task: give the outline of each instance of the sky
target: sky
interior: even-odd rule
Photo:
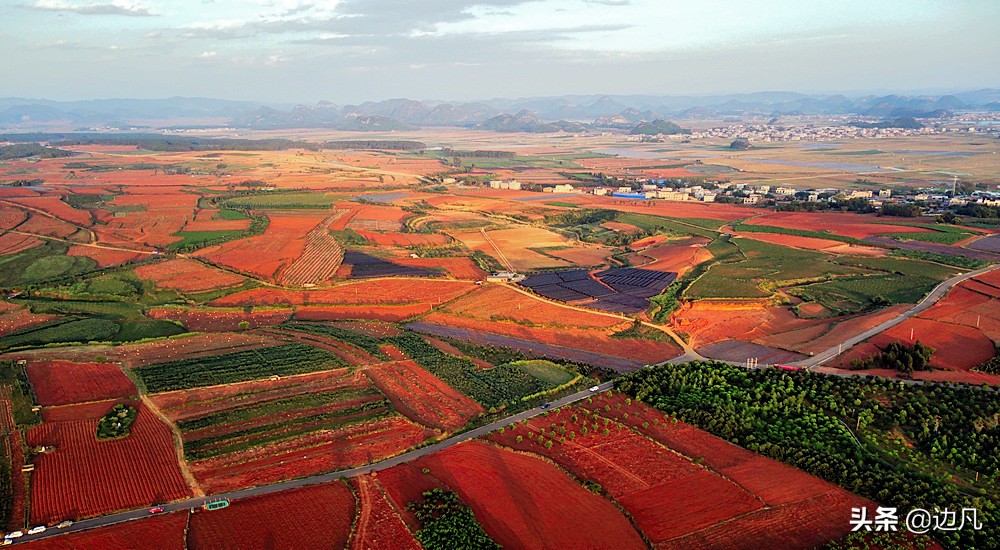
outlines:
[[[330,101],[340,104],[394,98],[466,100],[583,94],[700,95],[777,90],[802,92],[964,90],[1000,86],[1000,44],[994,27],[1000,19],[1000,0],[339,0],[0,0],[0,55],[5,70],[0,95],[53,99],[208,97],[288,103]]]

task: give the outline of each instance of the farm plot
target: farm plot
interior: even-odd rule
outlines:
[[[411,448],[433,436],[432,432],[399,416],[391,416],[371,421],[354,423],[335,430],[326,430],[248,450],[199,461],[191,464],[192,471],[205,491],[213,493],[258,485],[366,464],[394,456]]]
[[[0,336],[26,329],[54,320],[56,316],[35,314],[30,311],[30,308],[13,304],[6,302],[0,302]]]
[[[118,265],[133,261],[140,260],[149,257],[148,253],[114,249],[101,246],[81,245],[71,245],[66,253],[69,256],[84,257],[93,260],[100,268]]]
[[[280,305],[368,304],[373,305],[433,303],[438,304],[449,301],[477,288],[473,283],[465,281],[439,280],[402,279],[393,281],[389,284],[381,281],[365,281],[341,285],[326,289],[297,291],[277,289],[256,289],[240,292],[214,300],[208,304],[212,306],[229,307]]]
[[[341,217],[347,214],[346,210],[338,212],[327,218],[307,234],[305,240],[305,246],[302,254],[280,273],[278,280],[285,285],[295,285],[316,284],[329,280],[337,271],[344,257],[344,250],[329,231],[330,226]]]
[[[402,276],[411,277],[428,277],[440,275],[438,271],[420,267],[405,265],[355,250],[349,250],[344,253],[342,274],[350,278],[398,277]]]
[[[353,478],[352,483],[359,502],[359,510],[355,530],[351,539],[351,550],[363,550],[383,548],[397,550],[417,550],[421,548],[377,480],[367,476]]]
[[[691,526],[699,523],[699,515],[689,516],[681,505],[685,498],[697,498],[714,493],[719,488],[694,477],[667,482],[674,499],[655,497],[653,493],[640,492],[619,501],[639,524],[653,520],[652,528],[643,531],[652,538],[656,532],[665,537],[658,547],[669,548],[714,547],[757,548],[758,539],[746,541],[746,532],[783,548],[812,548],[844,535],[850,530],[849,511],[851,507],[871,505],[867,500],[794,468],[753,453],[694,427],[665,416],[660,412],[639,402],[626,399],[621,395],[610,396],[602,393],[581,406],[591,411],[591,416],[599,416],[624,425],[693,461],[697,460],[707,471],[699,476],[711,473],[748,492],[765,507],[754,506],[754,511],[705,526],[676,530],[676,526],[691,520]],[[821,513],[816,511],[828,505],[837,505],[836,513]],[[806,521],[796,521],[800,515],[810,515]],[[661,515],[675,506],[676,511]],[[726,500],[719,494],[717,500]]]
[[[429,427],[450,430],[463,426],[473,417],[483,412],[484,408],[421,368],[412,361],[395,361],[364,369],[365,374],[390,400],[398,411],[411,420]]]
[[[598,272],[592,277],[584,270],[570,270],[546,273],[530,276],[519,284],[547,298],[576,304],[596,309],[624,313],[637,313],[649,307],[649,298],[662,292],[676,277],[676,273],[634,268],[618,268]]]
[[[685,292],[686,296],[694,299],[701,298],[762,298],[770,296],[771,289],[800,281],[826,277],[848,275],[862,275],[868,273],[855,268],[828,261],[829,256],[820,253],[784,247],[750,239],[732,239],[746,259],[730,263],[713,264],[706,274],[693,282]]]
[[[274,279],[280,271],[302,256],[305,249],[307,236],[314,228],[325,220],[325,216],[315,214],[311,215],[299,213],[280,213],[275,212],[267,214],[271,222],[263,234],[203,249],[197,252],[195,256],[244,272],[268,279]]]
[[[457,232],[450,234],[471,250],[482,252],[491,256],[506,258],[509,267],[517,271],[530,271],[538,269],[556,267],[572,267],[571,262],[541,253],[550,248],[574,248],[573,243],[567,239],[553,232],[535,227],[526,226],[507,229]]]
[[[4,255],[15,254],[42,244],[42,240],[33,236],[14,233],[5,233],[0,236],[0,255]]]
[[[123,362],[127,367],[132,368],[155,363],[194,358],[203,356],[275,346],[282,342],[256,334],[238,333],[228,333],[226,334],[200,334],[155,341],[120,345],[107,352],[107,356]]]
[[[184,292],[201,292],[240,285],[246,278],[227,272],[210,268],[196,261],[178,258],[162,262],[140,266],[134,270],[140,278],[154,281],[157,287],[178,290]]]
[[[531,546],[550,548],[646,548],[645,543],[629,522],[609,501],[589,491],[554,466],[538,458],[516,453],[480,442],[470,442],[457,445],[418,460],[416,465],[430,470],[431,474],[457,493],[472,509],[476,518],[487,533],[503,547],[516,548]]]
[[[186,459],[194,461],[226,455],[323,431],[334,430],[357,423],[379,419],[392,413],[391,404],[371,386],[301,394],[247,405],[241,404],[239,408],[219,411],[203,416],[190,417],[176,423],[182,434]]]
[[[213,332],[225,332],[242,330],[244,321],[251,328],[277,325],[289,319],[293,313],[292,309],[270,308],[247,312],[241,309],[207,308],[201,309],[164,307],[149,309],[146,314],[149,318],[161,320],[169,320],[180,324],[190,331]]]
[[[26,372],[38,398],[38,403],[43,406],[53,406],[136,396],[136,390],[132,382],[121,370],[118,365],[110,363],[76,363],[67,361],[30,362],[26,368]]]
[[[822,228],[826,232],[843,237],[862,239],[876,235],[888,233],[907,233],[930,232],[925,228],[885,223],[874,216],[845,213],[773,212],[750,219],[746,223],[750,225],[758,225],[771,226],[802,231],[814,231],[818,228]]]
[[[569,327],[554,328],[548,327],[532,327],[510,322],[475,320],[436,311],[424,317],[420,323],[429,323],[468,331],[479,332],[512,337],[581,352],[585,352],[600,356],[621,358],[637,364],[658,363],[679,355],[679,349],[673,343],[659,340],[648,340],[636,338],[611,338],[605,330],[585,329]]]
[[[194,550],[226,548],[346,548],[355,514],[355,498],[342,480],[320,485],[238,500],[226,508],[210,512],[195,512],[190,517],[188,547]]]
[[[139,547],[150,550],[181,550],[186,548],[188,512],[184,511],[145,518],[140,521],[131,521],[84,531],[70,533],[30,542],[24,547],[34,550],[87,550],[91,549],[112,550],[131,550]]]
[[[178,360],[135,368],[135,372],[150,393],[160,392],[239,382],[272,376],[284,376],[345,367],[346,363],[329,353],[303,344],[288,344],[267,348],[235,352],[226,354]]]
[[[172,433],[151,411],[140,405],[137,417],[129,435],[119,440],[96,440],[97,420],[47,422],[26,432],[28,446],[54,447],[53,451],[41,454],[34,459],[35,468],[31,485],[31,524],[43,524],[98,515],[124,509],[179,499],[191,495],[177,462]]]
[[[468,359],[450,355],[441,351],[415,333],[408,332],[389,340],[420,366],[456,390],[472,398],[484,407],[501,409],[509,403],[516,402],[522,397],[553,389],[559,385],[548,375],[543,375],[535,369],[521,367],[514,363],[497,366],[491,369],[481,370],[478,365]],[[553,365],[548,370],[562,371]]]
[[[559,306],[527,296],[506,286],[498,285],[487,285],[447,305],[444,310],[456,315],[485,320],[510,320],[516,322],[552,326],[570,326],[603,329],[610,329],[622,324],[622,320],[610,317]]]

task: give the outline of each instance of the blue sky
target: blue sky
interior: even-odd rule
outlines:
[[[0,55],[7,69],[1,95],[70,99],[129,97],[203,96],[290,102],[310,102],[323,99],[341,103],[397,97],[453,99],[474,99],[592,93],[680,95],[775,90],[815,92],[863,90],[958,90],[1000,85],[1000,43],[993,28],[1000,19],[999,0],[698,0],[487,0],[482,2],[453,0],[0,0]]]

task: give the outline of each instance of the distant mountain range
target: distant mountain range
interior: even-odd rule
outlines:
[[[59,129],[232,127],[254,129],[325,128],[359,131],[400,131],[425,126],[459,126],[504,132],[577,132],[592,129],[617,129],[644,134],[661,128],[676,131],[667,121],[725,117],[809,115],[852,115],[890,120],[903,117],[941,118],[963,110],[1000,111],[1000,89],[985,89],[945,95],[889,95],[879,96],[813,95],[790,92],[765,92],[711,96],[591,95],[490,100],[475,102],[424,101],[395,99],[351,105],[336,105],[326,101],[312,105],[268,104],[257,102],[178,97],[152,100],[134,99],[111,99],[62,102],[19,98],[0,98],[0,129]]]

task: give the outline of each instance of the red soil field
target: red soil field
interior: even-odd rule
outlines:
[[[851,507],[872,506],[870,502],[835,488],[827,493],[818,495],[791,505],[773,507],[756,511],[725,523],[717,524],[686,536],[677,538],[658,546],[663,549],[718,548],[756,550],[763,548],[778,548],[791,550],[816,548],[831,540],[837,539],[850,533]]]
[[[844,243],[833,240],[792,235],[751,232],[736,234],[739,236],[779,245],[818,251],[822,251],[834,247],[838,247]]]
[[[123,399],[118,398],[100,401],[94,401],[86,403],[44,407],[42,410],[42,417],[44,422],[59,422],[85,420],[95,420],[99,419],[110,410],[116,403],[126,403],[133,406],[137,404],[137,399]]]
[[[458,297],[476,288],[474,284],[470,282],[433,279],[394,279],[390,281],[367,281],[336,286],[328,289],[298,291],[262,288],[240,292],[214,300],[208,305],[228,307],[252,305],[256,306],[285,304],[300,305],[347,304],[403,304],[426,303],[440,304]]]
[[[4,443],[5,451],[11,465],[10,494],[10,520],[8,526],[10,532],[21,528],[27,513],[28,487],[25,475],[20,471],[21,465],[25,464],[24,447],[21,430],[12,430],[8,435]]]
[[[614,339],[606,335],[605,331],[592,329],[532,327],[506,322],[494,322],[467,318],[440,312],[433,312],[422,319],[427,322],[488,333],[499,334],[532,340],[565,347],[650,363],[658,363],[679,355],[681,351],[674,344],[667,342],[636,339]]]
[[[527,296],[504,285],[486,285],[446,306],[445,311],[455,315],[488,321],[493,320],[513,320],[541,325],[556,326],[565,326],[606,329],[622,325],[623,319],[563,307]]]
[[[107,355],[123,362],[130,368],[156,363],[218,354],[274,346],[283,343],[271,338],[259,335],[259,334],[238,333],[202,334],[134,344],[124,344],[114,347]]]
[[[307,214],[269,213],[270,223],[263,234],[245,239],[241,239],[198,251],[195,255],[213,262],[231,267],[237,270],[272,279],[277,276],[278,272],[301,256],[305,248],[307,234],[326,218],[325,214]]]
[[[417,550],[421,547],[412,534],[384,492],[379,482],[368,476],[361,476],[351,480],[359,503],[359,512],[350,546],[352,550],[386,549]]]
[[[349,388],[360,388],[370,386],[369,382],[362,376],[350,373],[347,369],[340,369],[283,377],[276,380],[259,380],[161,393],[151,396],[152,401],[168,419],[174,422],[198,417],[233,408],[245,407],[267,401],[271,401],[296,395]]]
[[[342,247],[328,229],[343,213],[338,212],[325,219],[306,235],[303,251],[291,264],[281,270],[278,279],[282,285],[301,285],[322,283],[327,281],[333,277],[342,263],[344,252]]]
[[[463,426],[473,417],[485,411],[481,406],[420,367],[411,360],[393,362],[367,368],[363,371],[371,380],[391,401],[395,409],[411,420],[429,427],[450,430]]]
[[[87,211],[75,209],[64,202],[57,197],[45,196],[43,197],[17,198],[6,199],[11,202],[19,204],[29,208],[43,211],[53,216],[77,225],[86,226],[90,226],[92,222],[91,216]]]
[[[209,309],[203,310],[172,308],[152,308],[145,314],[152,319],[166,319],[179,322],[190,331],[207,332],[223,332],[241,330],[240,323],[246,320],[250,328],[278,325],[290,319],[293,313],[291,309],[262,309],[247,313],[241,310]]]
[[[195,220],[189,221],[183,226],[183,231],[188,232],[213,231],[241,231],[248,228],[251,220],[247,219],[241,220],[210,220]]]
[[[31,550],[132,550],[139,548],[154,550],[183,550],[187,548],[186,541],[187,536],[186,529],[189,514],[185,511],[149,517],[109,526],[47,538],[27,543],[25,547]]]
[[[786,544],[777,541],[788,539],[791,548],[811,548],[848,533],[850,507],[872,504],[842,489],[794,468],[739,447],[699,429],[667,417],[660,412],[637,401],[628,402],[623,396],[602,394],[581,406],[624,424],[691,459],[698,458],[702,465],[752,493],[769,507],[729,521],[721,523],[671,541],[661,547],[680,548],[705,547],[699,541],[702,533],[711,533],[713,543],[706,547],[740,547],[755,548],[759,546],[745,546],[741,529],[731,529],[726,526],[739,525],[755,533],[761,529],[758,524],[778,530],[768,536],[782,549]],[[843,511],[839,507],[834,514],[812,513],[819,503],[843,502]],[[795,515],[810,513],[810,519],[797,523],[790,521]],[[701,484],[691,490],[697,493]],[[669,525],[670,521],[662,521],[662,525]],[[634,511],[633,518],[639,519]]]
[[[629,512],[642,530],[654,543],[662,543],[672,538],[694,532],[764,507],[763,503],[730,481],[708,470],[702,470],[689,476],[667,482],[649,489],[624,496],[618,500]]]
[[[578,200],[584,205],[597,208],[611,208],[622,211],[633,212],[677,218],[699,218],[732,221],[768,212],[764,210],[733,205],[712,203],[702,203],[691,201],[671,201],[659,200],[653,201],[651,206],[647,206],[645,201],[625,200],[607,196],[584,195]]]
[[[244,499],[237,500],[225,509],[208,512],[198,510],[191,514],[188,538],[189,548],[196,549],[235,548],[345,548],[351,535],[352,524],[355,513],[355,499],[347,485],[340,480],[330,483]]]
[[[84,235],[78,238],[73,235],[78,232],[79,228],[64,221],[48,217],[35,213],[30,213],[27,221],[18,226],[16,230],[30,233],[37,234],[65,239],[74,236],[74,240],[80,242],[85,242],[86,238]]]
[[[43,406],[61,405],[128,397],[136,395],[136,389],[130,379],[122,371],[118,365],[111,363],[77,363],[66,361],[30,362],[26,368],[26,372],[38,398],[39,404]]]
[[[42,524],[93,516],[118,510],[180,499],[192,494],[178,466],[172,431],[144,406],[140,406],[137,418],[129,435],[122,439],[102,441],[96,439],[97,420],[91,420],[44,423],[26,433],[29,446],[54,446],[56,450],[36,457],[31,486],[31,524]]]
[[[30,249],[42,244],[42,240],[30,235],[24,235],[16,233],[6,233],[0,236],[0,255],[4,255],[15,254],[22,251]]]
[[[291,440],[193,463],[192,470],[205,492],[217,493],[366,464],[399,454],[432,436],[431,432],[400,417],[392,417],[363,424],[355,424],[342,429],[311,434]]]
[[[696,265],[712,258],[711,252],[703,246],[706,240],[701,238],[692,238],[663,244],[647,249],[635,255],[641,261],[636,261],[637,266],[646,269],[677,272],[680,277]],[[647,258],[653,260],[648,262]]]
[[[308,321],[322,321],[360,319],[373,319],[391,322],[398,322],[429,312],[432,304],[414,304],[410,305],[391,305],[377,306],[367,305],[345,306],[305,306],[295,309],[294,319]]]
[[[891,220],[870,215],[864,215],[848,213],[771,212],[750,220],[746,223],[757,225],[764,225],[811,231],[821,230],[843,236],[861,239],[874,235],[886,233],[905,233],[928,232],[928,229],[902,225],[891,225]]]
[[[57,316],[31,313],[29,308],[5,302],[0,302],[0,336],[22,329],[34,326],[57,318]]]
[[[157,287],[177,290],[187,292],[198,292],[229,287],[241,284],[246,279],[231,273],[211,268],[192,260],[178,258],[162,262],[140,266],[135,269],[136,274],[141,278],[154,281]]]
[[[124,250],[119,250],[97,246],[73,245],[67,250],[67,255],[72,256],[80,256],[87,257],[97,262],[98,267],[105,267],[122,264],[130,261],[134,261],[146,258],[149,254],[135,252]]]
[[[377,478],[386,495],[394,504],[404,522],[414,532],[420,529],[420,524],[413,513],[405,508],[408,504],[422,499],[422,494],[435,488],[446,490],[446,486],[429,473],[425,473],[413,463],[404,463],[376,473],[372,476]]]
[[[483,443],[474,441],[457,445],[420,459],[416,464],[430,469],[433,474],[458,494],[472,509],[477,519],[488,534],[502,546],[512,548],[531,546],[542,548],[645,548],[645,543],[629,522],[610,502],[586,489],[554,466],[538,458],[516,453]]]
[[[913,328],[913,338],[937,350],[931,358],[931,366],[944,369],[965,371],[973,368],[992,358],[996,349],[992,341],[975,328],[920,318],[911,318],[872,338],[870,342],[878,347],[883,348],[893,341],[911,343],[910,332]]]

